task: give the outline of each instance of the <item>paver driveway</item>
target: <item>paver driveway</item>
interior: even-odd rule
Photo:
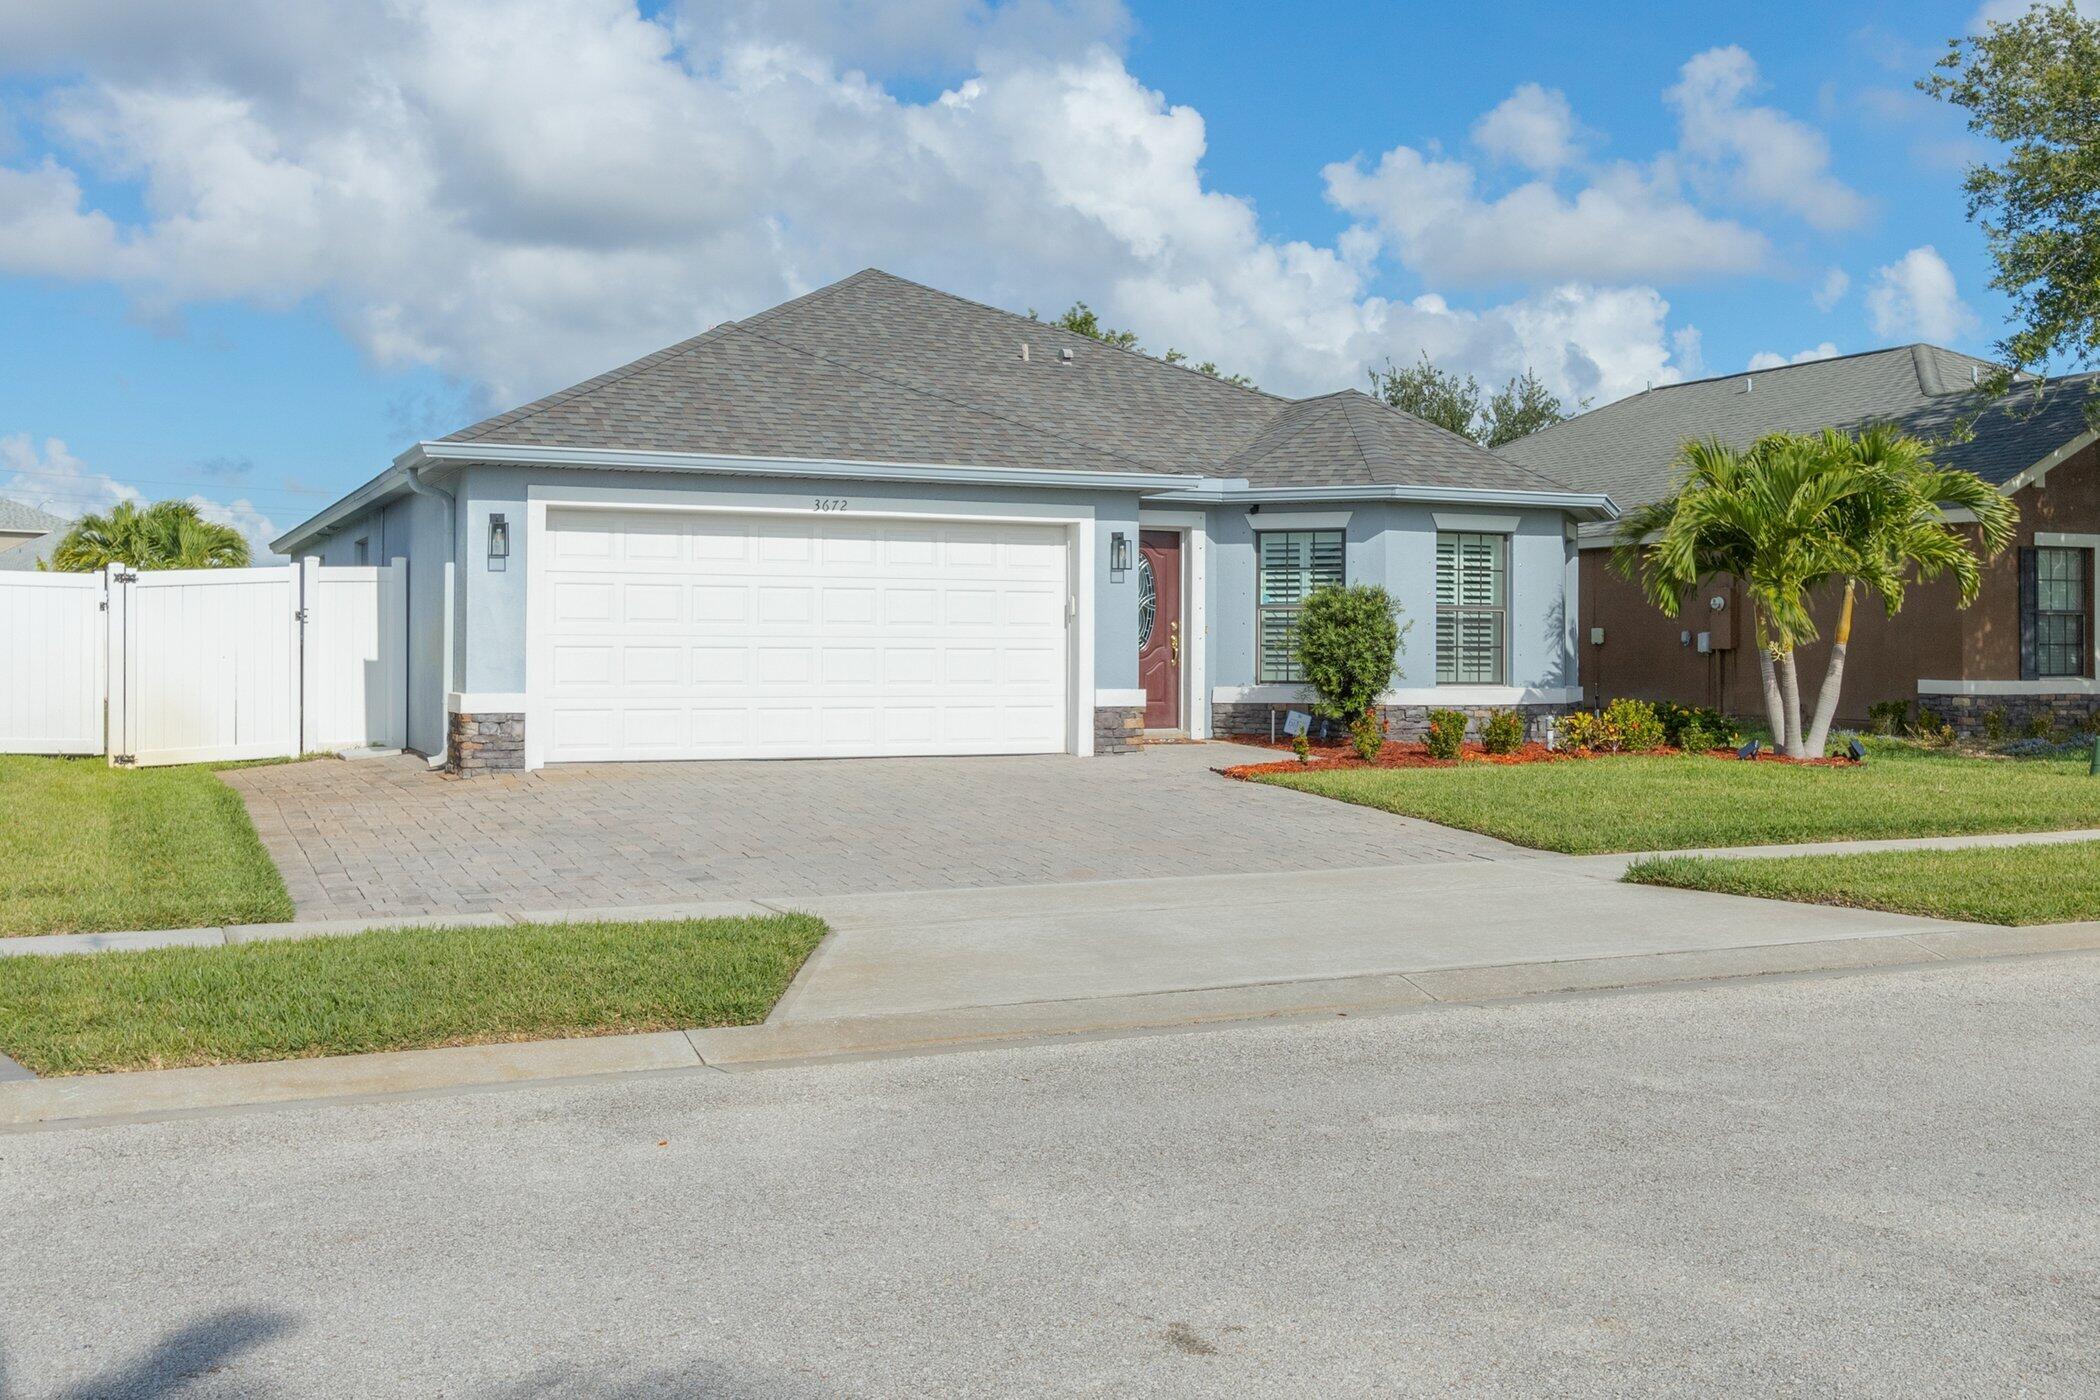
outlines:
[[[1536,855],[1480,836],[1287,790],[1227,781],[1210,769],[1269,755],[1230,744],[1158,746],[1128,757],[1081,759],[1067,756],[559,766],[528,775],[444,779],[413,758],[313,762],[228,771],[224,778],[240,792],[304,919],[659,904],[685,901],[1353,867]]]

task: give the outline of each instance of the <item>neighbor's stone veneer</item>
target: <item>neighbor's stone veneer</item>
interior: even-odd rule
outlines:
[[[1118,707],[1097,707],[1094,711],[1094,752],[1097,756],[1134,752],[1142,738],[1144,727],[1144,706],[1122,706]]]
[[[1486,720],[1500,709],[1513,709],[1526,718],[1527,739],[1544,742],[1551,719],[1573,712],[1580,705],[1532,703],[1506,707],[1454,705],[1450,707],[1413,705],[1379,707],[1389,738],[1399,742],[1418,741],[1426,732],[1431,708],[1455,708],[1469,716],[1468,735],[1477,738]],[[1282,739],[1284,716],[1293,709],[1310,712],[1310,703],[1217,703],[1212,710],[1213,732],[1220,737],[1270,738],[1272,717],[1277,738]],[[1346,738],[1343,725],[1331,724],[1331,740],[1339,742]],[[1320,735],[1322,721],[1315,715],[1313,734]]]
[[[453,713],[449,715],[448,734],[447,771],[464,774],[495,771],[518,771],[524,768],[524,715],[520,713]]]
[[[2035,695],[1929,695],[1918,697],[1919,710],[1945,721],[1959,738],[1988,737],[1985,717],[1995,710],[2003,716],[2003,738],[2023,737],[2035,716],[2045,716],[2053,729],[2068,733],[2087,733],[2095,724],[2095,715],[2100,713],[2100,695],[2077,692],[2059,692]]]

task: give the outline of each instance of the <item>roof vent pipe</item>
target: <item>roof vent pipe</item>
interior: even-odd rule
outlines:
[[[1753,392],[1754,382],[1751,377],[1746,375],[1744,383],[1744,392],[1747,394]]]
[[[1020,348],[1020,360],[1024,363],[1030,362],[1030,347],[1026,342],[1022,342]]]
[[[1074,351],[1070,348],[1062,348],[1059,353],[1059,357],[1061,362],[1069,364],[1074,361]]]

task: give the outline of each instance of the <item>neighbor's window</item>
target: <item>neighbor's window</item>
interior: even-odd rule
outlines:
[[[2087,574],[2090,551],[2082,548],[2046,547],[2031,550],[2032,583],[2028,590],[2030,615],[2023,630],[2030,635],[2034,678],[2085,676],[2087,615],[2091,591]]]
[[[1507,537],[1499,534],[1441,533],[1437,536],[1436,571],[1436,676],[1438,684],[1505,684],[1507,675]]]
[[[358,565],[364,565],[368,563],[369,549],[369,541],[367,537],[357,539],[354,543],[354,562]]]
[[[1302,682],[1304,676],[1296,654],[1301,603],[1319,588],[1344,584],[1344,534],[1340,531],[1259,531],[1258,536],[1258,617],[1259,681],[1266,683]]]

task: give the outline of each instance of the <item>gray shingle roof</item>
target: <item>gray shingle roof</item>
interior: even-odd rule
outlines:
[[[16,532],[33,530],[43,532],[62,529],[71,524],[69,520],[25,503],[6,498],[0,498],[0,530]]]
[[[1623,510],[1659,498],[1670,489],[1678,451],[1687,440],[1715,437],[1737,448],[1773,431],[1810,432],[1832,427],[1854,430],[1873,422],[1889,421],[1918,436],[1944,441],[1936,459],[2000,485],[2087,430],[2083,406],[2100,375],[2071,376],[2037,387],[2020,385],[2002,401],[1990,402],[1975,391],[1975,381],[1993,370],[1991,363],[1938,347],[1919,344],[1650,389],[1498,448],[1502,456],[1588,491],[1606,491]],[[1972,435],[1965,441],[1948,441],[1965,420]]]
[[[1550,490],[1558,484],[1355,391],[1293,402],[870,269],[737,323],[729,323],[616,370],[454,433],[448,441],[1019,467],[1245,476],[1260,485],[1419,485]]]

